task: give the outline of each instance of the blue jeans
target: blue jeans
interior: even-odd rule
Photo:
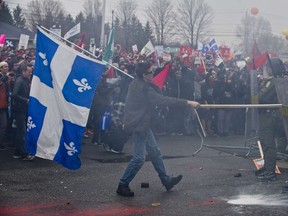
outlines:
[[[134,132],[132,136],[132,141],[134,149],[133,156],[128,165],[123,175],[120,180],[119,184],[125,185],[129,185],[130,181],[131,182],[145,162],[146,152],[147,151],[149,158],[151,158],[152,163],[159,176],[163,185],[167,184],[171,177],[167,175],[160,150],[157,145],[157,143],[151,129],[149,129],[149,131],[144,135],[137,132]]]

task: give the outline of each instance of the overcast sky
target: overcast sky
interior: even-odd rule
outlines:
[[[260,13],[256,16],[261,16],[270,21],[274,35],[282,36],[281,31],[284,29],[288,28],[288,0],[205,0],[210,5],[214,12],[213,26],[211,28],[215,35],[222,35],[220,36],[214,36],[218,44],[224,44],[230,46],[232,43],[237,44],[237,40],[235,36],[235,28],[240,23],[240,19],[244,17],[246,12],[250,13],[251,8],[257,7]],[[71,13],[72,16],[76,16],[80,10],[83,10],[83,4],[84,0],[60,0],[64,5],[66,12]],[[146,17],[143,9],[154,0],[134,0],[137,4],[137,16],[144,24],[146,21]],[[119,0],[106,0],[106,22],[111,22],[111,11],[117,9]],[[31,0],[7,0],[5,1],[9,6],[11,8],[15,8],[18,4],[24,9]],[[176,6],[177,0],[172,0],[172,1]]]

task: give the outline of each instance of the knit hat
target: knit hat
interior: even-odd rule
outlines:
[[[135,72],[138,77],[143,77],[144,74],[147,73],[148,70],[151,66],[151,64],[147,62],[143,61],[140,61],[137,65],[135,69]]]
[[[8,63],[4,61],[3,61],[1,62],[0,63],[0,68],[6,65],[8,66]]]

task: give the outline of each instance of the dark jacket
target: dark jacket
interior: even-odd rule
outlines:
[[[28,111],[28,105],[30,89],[30,80],[22,76],[20,76],[16,79],[12,94],[13,102],[12,107],[13,105],[13,111],[16,112],[27,113]]]
[[[187,100],[173,98],[161,95],[156,90],[157,87],[151,83],[146,82],[142,79],[138,78],[133,80],[129,86],[128,92],[126,100],[125,110],[124,117],[124,125],[125,129],[129,132],[139,132],[144,134],[150,129],[150,124],[151,116],[156,106],[176,106],[182,107],[187,106]]]
[[[268,78],[264,80],[260,88],[259,97],[259,103],[262,104],[277,104],[278,102],[278,100],[275,86],[273,78]]]

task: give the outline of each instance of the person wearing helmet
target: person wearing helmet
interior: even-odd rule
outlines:
[[[277,144],[286,146],[287,142],[281,113],[278,108],[264,108],[259,110],[259,126],[258,137],[263,149],[264,155],[264,167],[254,173],[259,181],[276,181],[275,167],[276,169],[277,152],[275,140],[277,140]],[[274,77],[283,77],[286,73],[285,68],[281,67],[281,62],[283,66],[283,64],[280,59],[272,58],[267,62],[265,69],[266,77],[263,81],[260,86],[259,99],[260,104],[279,104],[276,91]]]

